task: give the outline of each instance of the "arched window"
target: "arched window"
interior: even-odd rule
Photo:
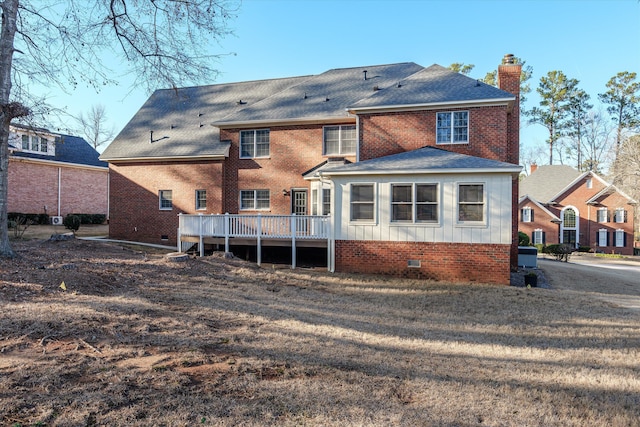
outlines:
[[[561,243],[569,244],[573,245],[577,247],[579,242],[577,238],[578,236],[579,226],[578,215],[577,210],[573,207],[565,207],[562,212],[562,222],[561,239]]]

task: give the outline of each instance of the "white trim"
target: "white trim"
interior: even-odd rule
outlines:
[[[247,129],[255,127],[261,127],[265,126],[278,127],[290,125],[326,124],[335,123],[353,123],[355,117],[352,115],[346,115],[344,116],[326,116],[314,118],[304,117],[306,118],[290,119],[284,119],[280,120],[276,119],[270,119],[230,122],[214,122],[210,125],[223,129],[235,128],[242,129]]]
[[[441,221],[442,213],[442,204],[441,187],[440,182],[436,181],[432,182],[417,182],[392,182],[388,183],[389,187],[389,200],[388,200],[390,208],[389,225],[392,226],[407,226],[411,225],[424,226],[439,226]],[[418,204],[417,199],[417,185],[436,185],[436,202],[431,204],[435,204],[437,208],[436,215],[438,220],[432,221],[417,220],[417,208]],[[410,200],[412,219],[410,220],[393,220],[393,208],[394,204],[393,199],[393,186],[411,186],[411,202]],[[410,204],[405,202],[402,204]]]
[[[615,247],[625,247],[624,241],[625,231],[621,229],[617,229],[614,233],[614,242],[613,242]]]
[[[396,112],[420,110],[430,110],[445,107],[451,108],[457,106],[461,108],[470,107],[495,106],[508,105],[515,102],[516,97],[510,98],[487,99],[460,101],[451,101],[416,104],[401,104],[385,106],[357,107],[358,106],[345,108],[346,111],[353,114],[372,112]]]
[[[32,158],[16,156],[9,156],[9,160],[12,161],[27,163],[41,164],[58,167],[66,167],[79,169],[98,170],[108,172],[108,166],[98,166],[64,162],[60,161],[40,159],[36,159]]]
[[[459,227],[472,226],[488,226],[488,191],[486,182],[477,181],[475,182],[455,182],[455,189],[454,201],[455,205],[455,225]],[[460,220],[460,186],[466,186],[468,185],[482,185],[482,203],[483,211],[482,213],[483,217],[482,221]]]
[[[229,157],[229,147],[227,147],[224,154],[206,155],[184,156],[170,156],[148,157],[143,156],[139,157],[127,157],[119,158],[115,157],[111,158],[105,157],[99,157],[99,160],[110,163],[116,164],[120,163],[143,162],[155,162],[178,161],[212,160],[223,160]]]
[[[580,216],[578,208],[572,205],[570,205],[563,208],[561,212],[561,218],[562,222],[560,224],[560,233],[559,240],[562,245],[564,242],[564,233],[565,229],[570,231],[575,229],[576,235],[576,243],[575,241],[576,248],[580,243]],[[575,216],[576,226],[574,227],[565,227],[564,214],[567,209],[571,209],[575,212]]]
[[[325,176],[348,176],[371,175],[399,175],[422,174],[480,174],[489,173],[493,174],[504,173],[519,173],[523,170],[521,166],[515,166],[503,169],[481,168],[440,169],[423,169],[415,170],[411,169],[397,170],[382,170],[376,169],[357,171],[335,171],[329,170],[321,172]]]
[[[560,223],[562,220],[557,216],[550,211],[539,202],[528,195],[526,195],[519,198],[519,205],[521,205],[525,200],[529,200],[537,206],[544,212],[553,219],[550,221]]]
[[[349,217],[349,224],[363,225],[364,224],[377,224],[378,217],[377,212],[379,203],[378,196],[378,182],[353,182],[348,184],[349,191],[348,195]],[[352,189],[354,185],[357,186],[372,186],[373,192],[372,198],[373,208],[373,219],[365,219],[359,220],[357,219],[353,220],[353,209],[352,211],[353,204],[352,199],[353,193]]]
[[[239,159],[265,159],[270,158],[271,154],[271,137],[269,128],[261,128],[259,129],[244,129],[239,131],[238,136],[238,153]],[[256,155],[258,142],[257,141],[257,132],[261,131],[268,131],[268,140],[269,154],[261,156]],[[254,155],[250,156],[242,156],[242,138],[243,132],[253,132],[253,151]]]

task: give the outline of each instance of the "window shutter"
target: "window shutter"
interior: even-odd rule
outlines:
[[[610,235],[609,231],[606,231],[606,246],[610,246]]]
[[[530,218],[531,222],[534,222],[534,210],[532,209],[530,209]]]
[[[623,222],[626,223],[627,223],[627,210],[623,210],[622,213],[623,211]]]
[[[623,233],[623,247],[626,247],[627,245],[627,233]],[[626,210],[625,213],[626,215]]]
[[[533,244],[537,244],[538,242],[537,243],[535,239],[536,233],[537,232],[533,231],[531,237],[531,241]]]
[[[546,244],[546,233],[544,230],[542,233],[542,244]]]
[[[524,213],[525,209],[524,208],[520,210],[520,215],[521,213],[520,220],[522,222],[524,222],[525,218],[524,217]]]
[[[606,222],[611,222],[614,214],[613,213],[611,210],[608,210],[607,213],[607,217]]]

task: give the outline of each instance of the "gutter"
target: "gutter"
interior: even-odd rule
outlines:
[[[515,97],[512,98],[485,99],[470,101],[457,101],[437,102],[421,104],[402,104],[383,106],[357,107],[357,106],[345,108],[350,114],[381,112],[392,112],[434,109],[445,107],[456,107],[463,108],[467,106],[479,107],[482,106],[494,106],[509,105],[515,103]]]

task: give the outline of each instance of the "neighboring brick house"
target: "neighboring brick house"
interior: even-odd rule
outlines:
[[[599,252],[633,255],[634,208],[637,202],[593,172],[589,171],[582,173],[567,165],[539,166],[533,165],[531,174],[520,183],[520,195],[519,207],[520,213],[519,230],[529,235],[533,244],[549,244],[566,243],[576,247],[583,246]]]
[[[55,133],[45,129],[14,124],[10,125],[9,147],[8,190],[8,211],[27,214],[48,214],[54,224],[62,224],[62,217],[71,213],[108,214],[108,164],[99,160],[99,153],[88,143],[83,138]]]
[[[517,244],[517,189],[519,138],[519,87],[521,68],[509,55],[498,70],[501,90],[434,64],[426,68],[414,63],[406,63],[330,70],[318,75],[156,91],[100,157],[110,164],[110,237],[157,243],[176,243],[178,214],[330,214],[332,231],[329,266],[332,271],[370,272],[453,280],[470,280],[508,284],[510,268],[516,266]]]

